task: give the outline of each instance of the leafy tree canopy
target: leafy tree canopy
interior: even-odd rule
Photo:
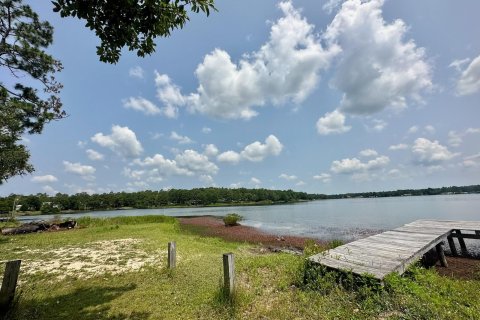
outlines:
[[[155,51],[154,38],[159,37],[167,37],[175,28],[182,28],[188,19],[187,8],[196,13],[202,11],[209,16],[210,10],[215,10],[213,0],[152,0],[148,1],[126,0],[57,0],[53,2],[55,12],[59,12],[62,17],[71,16],[86,20],[86,26],[95,32],[102,42],[97,48],[97,53],[101,61],[111,63],[119,62],[122,47],[126,47],[131,51],[136,51],[138,56],[142,57]]]

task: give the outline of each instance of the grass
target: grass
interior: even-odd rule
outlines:
[[[1,237],[0,249],[2,260],[23,259],[20,279],[18,304],[9,317],[13,319],[228,319],[480,319],[480,281],[474,280],[465,281],[441,277],[433,270],[426,270],[415,265],[405,277],[394,275],[388,277],[383,288],[349,279],[347,274],[344,281],[338,281],[338,273],[331,273],[305,263],[305,257],[281,253],[261,253],[252,245],[228,242],[215,238],[204,237],[179,229],[175,220],[165,217],[149,216],[108,219],[82,218],[79,222],[82,228],[70,231]],[[85,250],[99,247],[98,242],[121,241],[121,239],[134,239],[138,240],[113,251],[108,249],[102,258],[106,263],[115,262],[115,254],[122,255],[122,263],[128,265],[127,259],[138,259],[144,253],[154,259],[140,269],[116,274],[107,271],[84,279],[85,268],[72,273],[64,272],[62,267],[70,261],[68,257],[60,258],[59,273],[27,273],[29,266],[36,261],[51,265],[53,257],[49,252],[66,248],[80,248]],[[234,252],[237,284],[234,298],[226,297],[222,285],[222,255],[226,252]],[[167,243],[173,240],[177,242],[177,269],[166,270],[166,257]],[[68,274],[60,280],[57,274]],[[0,269],[3,274],[3,262]]]

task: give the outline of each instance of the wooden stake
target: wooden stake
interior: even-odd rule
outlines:
[[[234,254],[232,253],[225,253],[227,254],[223,254],[223,258],[224,278],[224,286],[227,293],[231,296],[234,294],[235,286],[235,282],[234,261]]]
[[[454,241],[452,237],[450,236],[448,236],[447,239],[449,244],[450,250],[453,256],[457,256],[458,255]]]
[[[9,307],[15,296],[15,292],[19,273],[20,270],[21,260],[13,260],[15,261],[10,261],[6,263],[6,265],[2,284],[0,292],[0,310],[7,311]]]
[[[168,245],[168,268],[171,269],[175,268],[176,266],[176,242],[169,242]]]
[[[455,233],[457,234],[459,243],[461,248],[462,254],[464,255],[468,255],[468,253],[467,248],[465,243],[464,238],[463,238],[460,230],[456,230]]]
[[[438,256],[442,267],[448,267],[448,265],[444,252],[444,247],[443,249],[444,244],[445,243],[441,242],[437,244],[436,247],[437,254]]]

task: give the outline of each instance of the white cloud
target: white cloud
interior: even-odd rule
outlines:
[[[83,165],[80,163],[72,163],[68,161],[63,161],[64,168],[66,172],[68,172],[76,174],[80,176],[84,179],[88,181],[91,181],[95,179],[94,174],[97,170],[92,166],[87,165]]]
[[[318,133],[322,135],[337,134],[345,133],[352,128],[349,126],[345,126],[345,115],[337,110],[332,111],[334,112],[326,113],[324,117],[319,118],[316,125]]]
[[[98,133],[93,136],[91,140],[96,143],[111,150],[119,155],[129,158],[139,156],[143,152],[143,148],[139,141],[137,140],[135,132],[134,132],[127,127],[123,127],[116,125],[112,125],[112,133],[109,135],[105,135],[102,133]]]
[[[46,185],[42,187],[43,192],[49,195],[55,195],[60,192],[56,190],[52,187],[48,185]]]
[[[458,80],[456,88],[457,94],[461,96],[473,94],[480,91],[480,54],[468,65],[466,69],[462,71]]]
[[[464,65],[470,61],[470,58],[467,58],[463,59],[457,59],[452,62],[449,66],[455,68],[458,72],[462,71]]]
[[[359,155],[363,157],[373,157],[378,155],[377,151],[376,151],[372,149],[366,149],[361,151],[360,151]]]
[[[104,159],[104,155],[92,149],[88,149],[86,150],[87,156],[88,158],[93,161],[99,161]]]
[[[169,99],[170,106],[174,109],[186,104],[191,112],[197,112],[218,118],[239,119],[250,119],[258,114],[256,108],[269,104],[280,105],[290,101],[296,104],[301,103],[315,88],[318,82],[320,70],[327,68],[331,59],[338,51],[337,46],[331,46],[328,51],[323,49],[319,39],[314,33],[314,26],[306,21],[289,1],[279,2],[279,8],[283,11],[283,16],[272,24],[269,39],[258,51],[244,54],[237,64],[225,50],[217,49],[206,55],[195,71],[199,84],[197,91],[187,96],[182,96],[178,90],[174,90],[176,99]],[[167,81],[167,86],[172,86],[171,82]]]
[[[401,144],[393,145],[389,146],[389,150],[395,151],[398,150],[403,150],[408,149],[409,146],[407,144],[399,143]]]
[[[79,141],[78,140],[77,145],[79,148],[84,148],[88,143],[87,141]]]
[[[168,75],[164,74],[161,74],[157,71],[155,71],[155,82],[157,90],[157,97],[164,105],[161,111],[163,115],[169,118],[176,118],[178,115],[178,108],[184,106],[187,100],[181,93],[180,87],[179,87],[172,82]]]
[[[455,131],[452,130],[448,132],[448,144],[453,147],[459,147],[462,143],[463,142],[462,135],[458,133]]]
[[[468,128],[466,131],[467,134],[471,134],[480,133],[480,128]]]
[[[261,180],[255,177],[253,177],[250,179],[250,183],[255,185],[257,186],[261,184]]]
[[[279,175],[279,178],[284,179],[288,181],[292,181],[297,179],[297,176],[293,175],[290,175],[283,173]]]
[[[218,148],[213,144],[209,144],[205,146],[204,151],[203,153],[208,157],[215,157],[219,152]]]
[[[186,136],[182,136],[177,133],[174,131],[172,131],[170,136],[170,140],[171,139],[178,142],[180,144],[190,144],[194,142],[193,140]]]
[[[142,97],[130,97],[127,99],[122,100],[123,105],[126,109],[130,109],[144,113],[146,115],[155,115],[161,113],[161,111],[155,104],[148,100]]]
[[[331,171],[335,173],[346,174],[360,173],[368,171],[375,170],[385,167],[389,164],[390,160],[387,156],[380,156],[365,163],[360,160],[356,158],[349,158],[338,160],[333,161],[331,167]]]
[[[277,156],[282,152],[283,146],[278,139],[273,135],[269,135],[265,140],[264,144],[258,141],[256,141],[246,146],[241,153],[242,158],[250,161],[257,162],[264,160],[268,156],[272,155]]]
[[[325,4],[321,8],[329,14],[331,14],[337,7],[341,5],[341,3],[345,0],[327,0]]]
[[[129,76],[140,79],[143,79],[144,77],[144,71],[140,66],[136,66],[129,69]]]
[[[124,168],[122,172],[123,175],[131,179],[138,180],[142,178],[145,175],[146,171],[144,170],[133,170],[130,168]]]
[[[389,124],[385,121],[380,119],[373,119],[371,124],[366,126],[369,131],[374,131],[379,132],[383,131],[387,126]]]
[[[217,157],[217,161],[222,162],[230,163],[231,164],[235,164],[239,163],[241,159],[241,155],[238,153],[234,151],[229,150],[218,155]]]
[[[299,181],[294,185],[298,186],[302,186],[306,184],[304,181]]]
[[[418,132],[419,128],[418,126],[413,126],[409,128],[407,132],[407,134],[413,134],[417,132]]]
[[[214,185],[214,180],[212,176],[210,175],[201,175],[199,178],[199,180],[208,185]]]
[[[212,132],[212,129],[208,127],[204,127],[203,126],[202,131],[204,134],[208,134]]]
[[[409,101],[422,102],[422,92],[432,89],[431,66],[426,62],[425,50],[416,46],[414,40],[404,40],[408,28],[402,20],[398,19],[388,24],[382,17],[383,0],[362,1],[358,0],[350,0],[344,2],[323,36],[328,44],[341,46],[342,51],[332,85],[344,93],[340,105],[340,110],[345,113],[366,115],[376,113],[388,107],[399,109],[406,108]]]
[[[475,167],[480,166],[480,153],[478,153],[464,158],[462,164],[464,167],[471,168]]]
[[[412,151],[414,158],[415,163],[420,164],[426,166],[431,166],[440,164],[445,161],[449,160],[458,155],[451,152],[444,146],[440,145],[438,141],[431,141],[425,138],[417,138],[412,147]]]
[[[435,127],[431,125],[426,125],[425,127],[425,131],[430,134],[434,134],[436,131]]]
[[[162,177],[175,175],[180,176],[193,176],[194,174],[193,172],[185,168],[180,167],[176,161],[164,158],[164,156],[160,154],[156,154],[152,157],[148,157],[143,160],[137,159],[133,161],[133,164],[139,165],[139,166],[151,169],[149,173],[151,175],[157,175]]]
[[[314,174],[313,179],[318,180],[324,183],[327,183],[331,181],[331,175],[327,173],[320,173],[319,175],[315,175]]]
[[[54,176],[49,174],[49,175],[40,176],[36,176],[32,177],[31,181],[37,183],[49,183],[56,182],[58,181],[57,177]]]
[[[182,153],[177,155],[175,158],[176,161],[180,167],[185,168],[193,172],[197,173],[212,174],[216,174],[218,171],[218,167],[213,163],[209,161],[207,156],[199,153],[193,150],[186,150]]]

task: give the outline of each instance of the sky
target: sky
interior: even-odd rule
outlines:
[[[57,77],[64,85],[61,96],[68,118],[48,124],[42,134],[23,137],[36,170],[32,175],[12,178],[0,187],[0,195],[39,193],[94,193],[204,187],[257,188],[286,189],[326,194],[480,184],[480,40],[476,30],[480,30],[480,2],[436,0],[413,1],[305,0],[279,1],[267,0],[219,1],[215,2],[218,10],[207,17],[202,14],[193,15],[182,30],[174,31],[171,37],[158,39],[156,52],[145,59],[125,50],[118,64],[112,65],[99,62],[95,47],[100,41],[79,19],[58,17],[49,2],[25,1],[55,27],[54,43],[47,51],[63,63],[64,69]]]

